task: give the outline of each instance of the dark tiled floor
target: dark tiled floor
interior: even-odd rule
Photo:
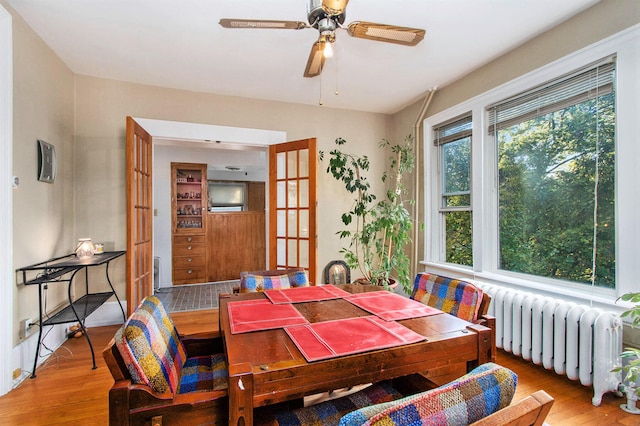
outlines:
[[[218,308],[218,295],[224,293],[232,293],[233,287],[238,285],[238,280],[232,281],[228,281],[213,283],[185,285],[178,285],[170,287],[164,287],[156,290],[155,295],[161,300],[168,311],[172,312],[198,310]]]

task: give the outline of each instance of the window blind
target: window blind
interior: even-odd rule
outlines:
[[[434,143],[436,146],[443,145],[447,143],[467,137],[472,135],[472,117],[470,112],[468,113],[457,117],[440,124],[433,128],[435,137],[434,138]]]
[[[531,119],[610,93],[614,90],[615,74],[615,57],[610,57],[564,76],[553,80],[499,102],[488,107],[489,125],[489,134],[493,134],[496,128],[500,130]]]

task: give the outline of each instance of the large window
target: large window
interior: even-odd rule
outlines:
[[[435,129],[435,144],[439,146],[440,168],[440,213],[444,235],[441,248],[446,262],[462,265],[472,266],[472,219],[471,196],[471,148],[472,124],[471,115],[464,116],[438,125]]]
[[[616,34],[479,94],[473,92],[467,100],[435,113],[425,119],[424,172],[425,204],[424,267],[440,274],[525,290],[613,310],[623,309],[615,300],[622,294],[638,290],[640,239],[639,198],[640,120],[640,57],[638,53],[640,26]],[[471,119],[465,131],[457,132],[454,122],[466,117]],[[451,91],[446,88],[438,94],[444,101],[450,92],[456,95],[465,82]],[[501,68],[490,66],[479,75],[489,71],[502,72]]]
[[[489,108],[489,132],[494,134],[497,145],[499,250],[498,267],[502,270],[614,288],[616,267],[615,250],[615,94],[614,86],[615,63],[609,60],[583,69],[503,101]]]

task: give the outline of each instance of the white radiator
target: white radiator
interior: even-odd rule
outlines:
[[[622,349],[622,321],[618,315],[596,308],[516,290],[479,282],[474,283],[492,297],[488,313],[496,317],[496,346],[550,370],[574,380],[579,380],[582,385],[593,386],[594,393],[592,404],[596,406],[600,405],[604,393],[613,391],[617,392],[621,377],[620,373],[612,373],[611,369],[621,364],[620,353]]]

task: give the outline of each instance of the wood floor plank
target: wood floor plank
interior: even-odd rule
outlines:
[[[90,353],[85,338],[70,339],[52,357],[44,368],[39,368],[35,379],[27,379],[17,388],[0,398],[0,425],[108,425],[108,393],[113,380],[101,356],[101,351],[116,332],[118,326],[94,327],[89,332],[96,354],[97,369],[92,371]],[[520,399],[540,389],[544,389],[556,399],[555,403],[547,419],[547,423],[553,426],[617,426],[640,425],[640,417],[623,412],[618,406],[626,401],[612,394],[606,394],[600,407],[591,405],[592,389],[512,355],[499,351],[497,362],[515,371],[519,379],[515,400]],[[218,332],[218,310],[171,313],[180,334],[212,335]]]

